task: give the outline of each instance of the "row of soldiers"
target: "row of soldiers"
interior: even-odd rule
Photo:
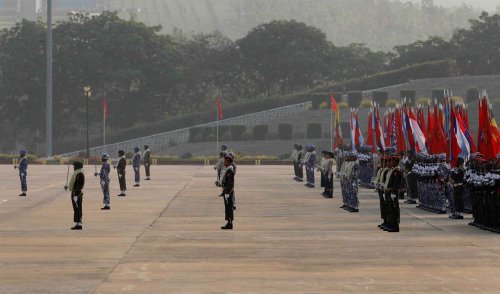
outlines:
[[[74,215],[74,219],[75,225],[70,229],[75,230],[82,230],[83,226],[83,190],[85,183],[85,175],[83,169],[83,164],[80,160],[73,162],[73,174],[63,189],[71,191],[71,198]],[[100,178],[100,183],[103,194],[103,206],[100,210],[110,210],[110,194],[109,190],[110,178],[110,159],[108,154],[104,153],[101,158],[102,165],[99,173],[95,172],[94,175]],[[21,149],[20,154],[19,163],[13,167],[18,169],[21,183],[21,189],[22,193],[18,196],[27,196],[27,175],[28,163],[27,152]],[[117,165],[113,167],[117,170],[120,189],[120,197],[126,196],[126,167],[127,163],[124,150],[120,150],[118,154],[119,157]],[[135,183],[134,187],[139,187],[140,179],[140,175],[141,155],[140,148],[135,147],[132,162],[135,178]],[[144,156],[142,160],[145,168],[146,176],[145,180],[150,180],[150,171],[151,159],[149,146],[144,145]],[[69,166],[68,168],[68,176],[69,174]]]
[[[304,186],[308,188],[315,188],[315,170],[320,173],[320,185],[324,190],[321,195],[326,198],[333,198],[333,190],[334,172],[333,170],[335,153],[328,151],[322,151],[322,156],[319,162],[317,162],[316,153],[316,147],[313,145],[307,145],[305,154],[302,145],[295,144],[291,157],[293,164],[295,177],[292,179],[299,182],[303,182],[303,171],[305,166],[306,174],[306,183]]]

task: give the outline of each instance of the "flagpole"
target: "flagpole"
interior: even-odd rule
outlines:
[[[220,116],[219,111],[219,107],[217,107],[217,113],[216,130],[216,153],[218,153],[219,147],[219,114]]]
[[[332,153],[333,151],[333,111],[331,106],[330,109],[330,115],[331,113],[330,118],[331,118],[330,123],[330,146]]]

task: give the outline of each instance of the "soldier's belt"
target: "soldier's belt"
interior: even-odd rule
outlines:
[[[456,187],[463,186],[463,183],[456,183],[458,184],[454,184],[451,186]]]

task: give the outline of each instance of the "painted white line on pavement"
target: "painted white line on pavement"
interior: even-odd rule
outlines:
[[[51,185],[47,186],[47,187],[35,190],[32,191],[35,192],[36,192],[45,190],[55,186],[56,185]]]

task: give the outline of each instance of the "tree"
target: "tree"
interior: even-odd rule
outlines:
[[[451,40],[457,47],[456,57],[458,66],[464,74],[478,75],[483,74],[500,74],[500,14],[490,15],[484,11],[479,18],[480,19],[470,20],[471,25],[471,29],[463,29],[456,32]]]
[[[275,21],[257,26],[246,36],[237,42],[241,56],[243,70],[251,81],[255,84],[256,92],[264,93],[268,95],[307,88],[321,81],[327,71],[326,62],[331,44],[326,39],[325,34],[317,29],[295,21]]]
[[[407,45],[393,47],[396,54],[391,61],[391,67],[395,69],[410,65],[432,61],[443,60],[448,58],[454,54],[455,48],[454,44],[439,37],[433,36],[424,41],[420,40]]]

